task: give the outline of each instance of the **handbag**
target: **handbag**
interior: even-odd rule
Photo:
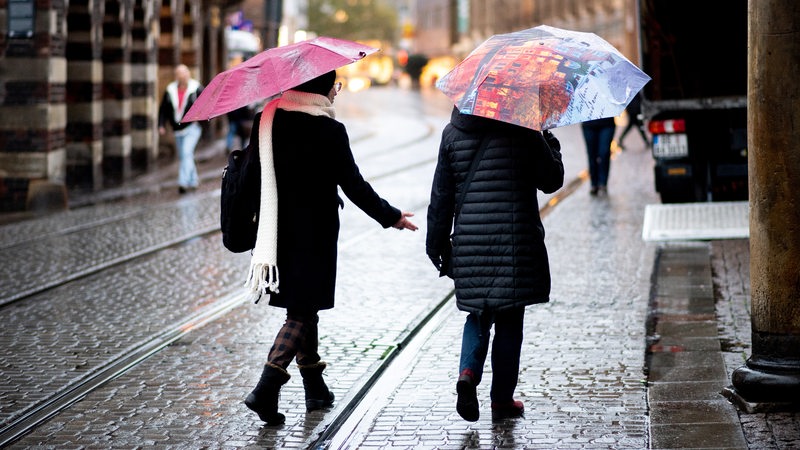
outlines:
[[[454,217],[454,223],[459,217],[467,191],[476,171],[478,164],[482,158],[489,143],[490,138],[484,137],[481,140],[480,146],[476,154],[473,158],[467,175],[464,181],[463,188],[455,204]],[[453,250],[452,237],[446,241],[445,247],[442,250],[441,258],[442,262],[439,274],[441,276],[447,276],[453,279],[452,272],[452,266]]]

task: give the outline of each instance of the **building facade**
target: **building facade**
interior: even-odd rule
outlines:
[[[231,2],[199,0],[0,0],[0,117],[0,211],[35,210],[43,199],[66,206],[66,185],[95,190],[124,181],[135,173],[146,171],[154,164],[164,143],[159,141],[156,122],[158,106],[164,87],[173,77],[173,66],[182,63],[190,67],[195,77],[204,80],[217,72],[223,59],[221,13]]]
[[[517,31],[543,24],[562,28],[596,33],[608,41],[634,62],[638,61],[638,47],[635,25],[636,0],[417,0],[416,8],[417,18],[414,48],[416,52],[434,58],[451,55],[461,59],[482,42],[495,34]]]

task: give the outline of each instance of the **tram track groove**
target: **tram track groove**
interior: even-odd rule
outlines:
[[[455,291],[451,290],[419,323],[415,324],[411,330],[401,341],[396,343],[391,351],[381,360],[378,366],[362,384],[358,391],[344,403],[330,421],[324,421],[310,434],[319,436],[306,444],[306,448],[320,450],[334,448],[343,448],[353,435],[360,424],[370,420],[374,417],[375,406],[379,404],[382,395],[395,389],[403,380],[403,376],[410,371],[411,363],[420,350],[425,341],[433,335],[442,325],[451,312],[443,308],[453,300]]]
[[[332,418],[319,424],[311,435],[315,437],[306,442],[305,448],[317,450],[347,449],[358,436],[358,430],[362,425],[371,423],[385,404],[391,393],[397,389],[412,369],[413,363],[430,337],[443,326],[445,320],[453,314],[453,310],[448,310],[443,307],[454,300],[455,293],[454,289],[418,323],[411,330],[378,365],[372,374],[362,384],[358,391],[348,399],[344,406],[337,408]],[[539,207],[542,219],[550,214],[558,204],[577,190],[588,177],[587,171],[582,171],[550,197],[549,201]]]
[[[358,429],[373,420],[384,405],[387,394],[396,389],[411,369],[411,365],[429,338],[441,327],[452,312],[444,307],[454,299],[454,290],[451,291],[416,323],[409,324],[408,331],[375,365],[368,376],[349,397],[344,398],[341,405],[310,433],[311,439],[306,443],[306,447],[320,450],[347,448],[348,444],[359,437]],[[130,371],[149,358],[190,333],[222,317],[247,301],[248,295],[241,289],[230,294],[198,313],[187,317],[98,368],[83,379],[68,386],[19,415],[0,430],[0,447],[12,444],[56,415],[111,381]],[[582,180],[575,179],[553,196],[560,199],[572,193]],[[344,242],[343,245],[353,246],[361,238]],[[552,208],[542,208],[542,215],[548,215]]]
[[[69,226],[53,231],[49,228],[45,231],[35,235],[23,237],[16,240],[0,242],[0,251],[4,251],[16,247],[23,246],[27,244],[38,240],[56,237],[97,227],[97,226],[106,225],[116,222],[120,222],[142,214],[150,208],[144,207],[140,207],[131,211],[97,220],[93,220],[88,222],[83,222]],[[7,229],[21,227],[19,224],[12,224],[5,227]],[[11,230],[8,235],[15,234]]]
[[[136,367],[147,359],[183,337],[192,331],[221,317],[236,307],[246,302],[249,297],[242,289],[218,301],[198,314],[189,316],[171,327],[134,346],[122,354],[106,362],[78,381],[68,384],[45,399],[25,410],[17,413],[0,431],[0,448],[13,443],[43,424],[56,415],[82,399],[92,392]],[[191,240],[219,232],[219,226],[213,226],[149,248],[133,254],[129,254],[95,268],[74,274],[57,285],[63,285],[98,273],[111,267],[121,265],[171,247],[181,245]],[[346,249],[375,233],[376,228],[369,228],[343,241],[340,247]],[[17,301],[39,294],[44,291],[58,286],[54,285],[18,298]],[[414,204],[414,209],[423,208],[427,203]],[[0,306],[9,306],[8,302]]]
[[[100,367],[82,379],[53,394],[53,395],[23,412],[0,430],[0,448],[11,444],[62,411],[84,398],[88,394],[122,375],[166,347],[177,341],[192,331],[214,321],[245,302],[249,298],[245,290],[239,290],[216,302],[204,310],[185,319],[155,335],[150,339],[135,346],[130,350]]]
[[[91,374],[55,393],[46,400],[30,408],[0,430],[0,447],[12,443],[107,383],[130,371],[147,359],[195,330],[224,316],[246,301],[247,295],[240,290],[227,295],[199,313],[189,316],[94,370]],[[334,412],[329,420],[325,420],[316,427],[308,448],[336,448],[351,439],[356,428],[371,416],[357,416],[357,412],[374,410],[379,401],[377,385],[386,383],[382,389],[387,389],[398,384],[398,377],[391,368],[401,364],[408,364],[421,349],[424,340],[438,329],[450,313],[443,307],[455,297],[452,290],[438,304],[415,323],[408,323],[408,331],[385,356],[376,362],[377,367]],[[58,283],[19,295],[11,302],[0,298],[0,308],[97,273],[219,231],[217,224],[108,261],[72,275]],[[435,156],[367,177],[367,181],[377,182],[436,162]],[[369,158],[389,155],[430,138],[433,128],[428,123],[429,131],[423,138],[418,137],[411,143],[398,144],[371,155]],[[353,246],[377,230],[369,229],[342,241],[340,250]],[[557,193],[542,211],[543,215],[549,213],[562,197]],[[564,188],[564,197],[579,187],[580,182],[573,181],[568,192]],[[427,205],[427,199],[409,208],[413,211],[423,208]],[[92,225],[81,229],[92,230]]]
[[[244,291],[240,289],[224,297],[198,313],[189,316],[136,345],[124,353],[100,366],[83,378],[64,387],[44,400],[21,412],[0,430],[0,447],[11,444],[83,398],[93,391],[131,370],[147,359],[193,331],[220,318],[238,306],[244,304],[248,297]],[[351,396],[345,399],[329,420],[322,421],[310,435],[315,436],[306,447],[316,449],[343,448],[354,437],[358,427],[375,415],[382,394],[396,388],[403,378],[399,373],[403,373],[421,350],[424,343],[442,324],[451,313],[443,308],[454,298],[454,290],[451,291],[418,321],[409,325],[409,332],[393,345],[390,351],[376,362],[376,366]],[[562,199],[576,190],[585,179],[578,176],[555,194],[550,202],[540,209],[542,216],[549,214]],[[344,249],[355,245],[369,235],[374,234],[374,230],[369,229],[342,242],[340,246]],[[427,202],[414,205],[414,209],[423,208]],[[215,226],[203,234],[217,232]],[[180,245],[185,239],[171,245]],[[160,250],[152,249],[150,253]]]
[[[50,279],[37,284],[32,288],[19,291],[0,297],[0,309],[75,281],[98,273],[108,269],[182,244],[188,241],[221,231],[219,225],[215,224],[148,247],[107,260],[93,266],[73,272],[63,274],[57,279]],[[385,172],[365,178],[369,182],[373,182],[410,171],[436,162],[434,157],[389,170]],[[87,232],[108,224],[128,219],[134,216],[144,214],[149,210],[141,209],[136,212],[121,218],[116,217],[105,221],[99,221],[89,226],[76,227],[70,231],[57,234],[62,235],[78,232]],[[217,191],[213,191],[212,197],[217,197]],[[36,242],[37,239],[30,238],[28,242]],[[0,249],[5,250],[13,246]]]
[[[214,233],[219,231],[219,226],[207,227],[155,245],[105,261],[97,265],[63,275],[62,278],[51,281],[45,281],[33,288],[16,292],[12,295],[0,298],[0,309],[34,296],[59,287],[80,279],[93,275],[113,267],[121,265],[173,247],[181,245],[188,241]]]

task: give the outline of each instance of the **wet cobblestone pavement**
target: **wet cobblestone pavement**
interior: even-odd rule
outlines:
[[[552,302],[527,308],[518,398],[526,404],[525,419],[493,424],[490,418],[488,387],[491,371],[488,363],[484,385],[478,386],[482,417],[476,424],[465,423],[455,412],[455,391],[461,330],[465,316],[451,304],[449,316],[422,349],[422,357],[414,361],[409,375],[394,391],[387,393],[389,404],[367,415],[374,416],[342,444],[348,448],[647,448],[647,411],[643,378],[644,325],[653,252],[639,239],[644,202],[654,200],[643,194],[649,181],[646,175],[638,179],[626,176],[645,163],[642,154],[625,153],[613,163],[609,197],[591,198],[585,186],[561,203],[544,221],[553,277]]]
[[[490,365],[478,391],[482,417],[476,424],[463,421],[455,411],[455,384],[464,314],[453,306],[451,280],[439,278],[424,253],[425,216],[439,136],[449,116],[449,105],[433,94],[371,90],[337,102],[338,115],[348,129],[358,164],[377,191],[394,205],[416,212],[417,233],[383,230],[347,200],[341,218],[336,309],[320,313],[320,352],[329,365],[324,377],[337,397],[332,410],[306,413],[301,379],[295,365],[289,366],[292,377],[281,393],[280,410],[288,416],[283,427],[266,427],[241,402],[256,382],[274,336],[284,319],[283,310],[244,301],[241,288],[249,255],[227,253],[217,232],[218,179],[225,156],[210,148],[201,190],[179,198],[166,177],[151,176],[146,184],[164,183],[165,188],[121,203],[100,204],[24,222],[0,226],[0,296],[7,305],[1,307],[0,418],[4,426],[67,386],[77,385],[146,342],[171,330],[180,336],[119,376],[110,379],[11,445],[15,448],[307,448],[314,443],[332,448],[548,449],[553,448],[647,448],[659,440],[651,424],[646,367],[648,305],[659,246],[640,240],[644,205],[659,202],[653,190],[652,160],[646,150],[630,145],[612,161],[609,196],[591,197],[585,184],[567,198],[539,197],[556,203],[544,220],[553,277],[552,302],[527,308],[518,398],[527,406],[524,419],[491,423],[489,405]],[[716,317],[727,378],[750,351],[748,241],[715,241],[707,245],[716,296]],[[799,448],[798,414],[734,414],[725,426],[741,428],[750,449]],[[585,157],[579,127],[554,130],[563,145],[568,179],[584,169]],[[202,326],[186,319],[216,311],[220,304],[230,305]],[[319,438],[340,425],[342,430],[320,444]],[[663,394],[676,396],[672,383]],[[372,386],[360,404],[359,393]]]
[[[717,292],[717,313],[723,356],[727,372],[727,379],[730,380],[734,370],[744,365],[751,352],[750,273],[749,240],[713,241],[710,246],[714,285]],[[739,418],[749,448],[766,449],[800,449],[800,412],[789,412],[749,413],[739,412]]]

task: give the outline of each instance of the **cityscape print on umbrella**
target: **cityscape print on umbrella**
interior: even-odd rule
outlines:
[[[521,32],[493,36],[476,49],[436,85],[446,93],[461,92],[463,96],[453,99],[462,113],[477,115],[542,130],[598,118],[618,115],[633,96],[649,79],[644,73],[632,84],[629,66],[636,68],[609,44],[598,37],[599,42],[588,42],[572,37],[549,36],[540,28],[551,28],[543,26]],[[537,37],[531,36],[533,29]]]

